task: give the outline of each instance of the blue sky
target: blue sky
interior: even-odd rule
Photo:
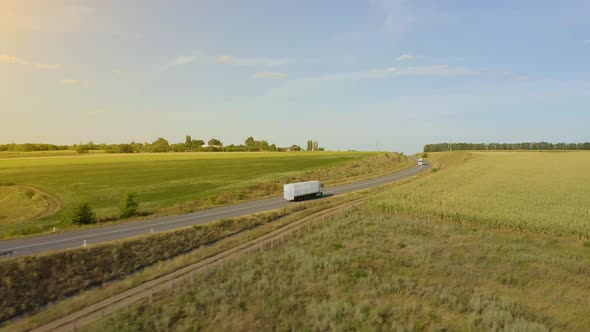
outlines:
[[[382,149],[415,152],[427,143],[447,141],[590,141],[588,126],[590,122],[590,1],[402,1],[398,0],[342,1],[28,1],[4,0],[0,6],[0,142],[47,142],[65,144],[92,140],[96,142],[152,141],[159,137],[182,142],[186,133],[198,138],[218,137],[227,144],[240,143],[249,135],[283,145],[303,144],[313,138],[330,149]]]

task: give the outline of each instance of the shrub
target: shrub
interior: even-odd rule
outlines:
[[[126,193],[123,197],[120,207],[120,217],[122,218],[126,218],[138,215],[139,211],[138,212],[139,203],[136,197],[137,197],[136,193]]]
[[[78,205],[78,206],[74,211],[72,219],[72,223],[77,224],[93,224],[97,222],[96,216],[91,207],[87,202],[85,202]]]

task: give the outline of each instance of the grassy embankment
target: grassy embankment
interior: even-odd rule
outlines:
[[[7,217],[0,219],[0,238],[50,231],[56,225],[58,230],[76,227],[69,224],[70,209],[81,201],[88,201],[95,209],[99,218],[106,220],[115,219],[118,213],[119,202],[125,192],[136,192],[141,203],[140,210],[158,215],[183,213],[218,205],[280,194],[283,182],[313,179],[323,180],[327,185],[355,180],[391,172],[409,166],[410,161],[395,154],[382,154],[362,152],[301,152],[297,153],[194,153],[117,155],[109,154],[95,154],[79,156],[22,158],[0,159],[0,184],[15,184],[32,186],[58,199],[63,207],[57,214],[40,219],[25,221],[12,217],[18,205],[0,205],[0,215]]]
[[[194,287],[187,286],[173,294],[160,295],[152,305],[142,303],[90,327],[93,331],[114,330],[339,330],[343,329],[362,330],[504,330],[511,331],[590,330],[588,286],[590,282],[590,243],[584,238],[589,196],[587,153],[501,153],[469,154],[457,153],[429,156],[442,167],[434,174],[400,186],[373,198],[367,206],[350,211],[331,223],[297,240],[274,250],[241,259],[229,268],[197,277]],[[462,222],[449,222],[461,216]]]
[[[366,191],[297,204],[278,210],[224,220],[168,232],[152,234],[83,248],[0,261],[0,292],[6,295],[0,300],[0,321],[27,312],[28,316],[17,321],[0,325],[0,330],[25,331],[39,326],[148,281],[169,273],[268,233],[312,214],[366,196]],[[41,308],[45,303],[58,300],[46,308]],[[118,279],[110,283],[104,283],[114,278]]]
[[[120,278],[146,267],[212,243],[249,229],[275,221],[292,213],[305,209],[304,205],[299,204],[277,211],[223,220],[173,231],[159,233],[100,244],[86,248],[81,248],[0,261],[0,293],[4,296],[0,297],[0,321],[32,311],[48,303],[76,294],[84,289],[103,284],[113,279]]]

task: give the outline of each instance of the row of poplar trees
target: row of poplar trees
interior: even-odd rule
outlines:
[[[307,151],[320,151],[320,149],[318,141],[308,140],[307,143]]]

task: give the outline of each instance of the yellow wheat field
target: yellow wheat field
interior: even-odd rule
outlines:
[[[394,189],[374,200],[374,204],[387,211],[439,216],[446,219],[470,221],[483,224],[564,235],[575,235],[586,238],[590,237],[590,152],[456,152],[450,153],[431,154],[430,159],[437,161],[443,160],[441,171]]]

